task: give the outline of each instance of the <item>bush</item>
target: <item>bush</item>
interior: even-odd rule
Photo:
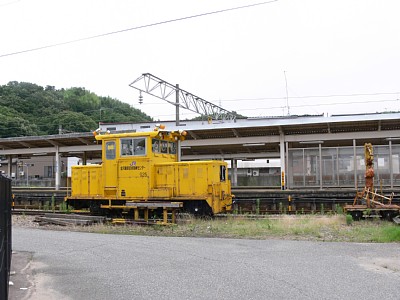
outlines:
[[[347,225],[351,225],[353,222],[353,217],[349,214],[347,214],[346,217],[346,223]]]

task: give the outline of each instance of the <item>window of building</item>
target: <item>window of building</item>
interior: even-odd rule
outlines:
[[[44,176],[47,178],[52,178],[53,176],[53,166],[44,166]]]

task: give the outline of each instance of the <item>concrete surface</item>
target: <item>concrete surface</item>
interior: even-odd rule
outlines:
[[[191,299],[400,299],[400,244],[390,244],[330,243],[274,240],[250,240],[154,237],[111,235],[20,228],[16,227],[13,231],[13,250],[17,252],[13,257],[13,263],[18,270],[16,276],[20,276],[20,269],[24,270],[26,281],[10,287],[14,299]],[[17,263],[25,255],[27,263]],[[27,290],[19,290],[19,287],[27,287]]]

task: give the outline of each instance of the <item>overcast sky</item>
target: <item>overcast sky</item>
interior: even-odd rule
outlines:
[[[113,97],[140,109],[157,120],[174,120],[174,106],[144,94],[144,104],[138,105],[138,92],[128,85],[143,73],[150,73],[211,102],[250,117],[313,114],[334,114],[393,111],[400,111],[400,0],[279,0],[266,4],[129,31],[56,47],[13,55],[3,56],[11,53],[164,21],[262,2],[258,0],[222,0],[218,1],[160,0],[133,1],[129,0],[95,0],[91,1],[77,0],[0,0],[0,84],[6,84],[10,81],[23,81],[60,88],[83,87],[99,95]],[[181,111],[181,119],[196,116],[187,111]],[[288,88],[287,100],[285,74]]]

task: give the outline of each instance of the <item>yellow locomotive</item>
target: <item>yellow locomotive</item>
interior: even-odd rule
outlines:
[[[232,205],[231,185],[227,175],[227,164],[222,161],[178,161],[178,142],[184,140],[186,135],[186,131],[165,131],[162,126],[157,126],[152,132],[103,134],[94,133],[97,140],[102,142],[102,163],[98,165],[81,165],[72,167],[71,188],[71,195],[66,198],[67,203],[75,209],[89,209],[93,212],[128,211],[135,209],[136,215],[141,208],[147,214],[150,209],[170,207],[182,206],[184,211],[196,214],[207,215],[229,211]]]

